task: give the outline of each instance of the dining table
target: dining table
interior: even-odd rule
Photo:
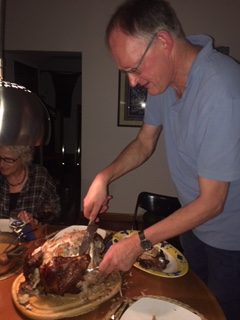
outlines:
[[[200,279],[196,274],[190,270],[183,276],[172,278],[157,276],[155,274],[151,274],[134,266],[127,272],[121,273],[122,281],[122,286],[121,291],[118,295],[103,303],[88,313],[69,318],[63,318],[61,319],[76,320],[111,320],[112,305],[116,304],[117,299],[136,299],[142,297],[157,297],[166,299],[170,299],[170,301],[175,301],[204,316],[205,320],[227,320],[218,302],[215,297],[204,283]],[[22,272],[21,268],[17,273],[6,278],[0,279],[0,318],[6,320],[25,320],[30,319],[18,311],[13,302],[11,290],[16,277]],[[48,232],[52,232],[52,228],[48,228]]]

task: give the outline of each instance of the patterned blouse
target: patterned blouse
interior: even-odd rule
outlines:
[[[53,178],[49,174],[46,168],[42,166],[35,164],[29,165],[29,172],[27,181],[24,187],[21,192],[17,195],[15,211],[18,212],[24,210],[32,214],[36,219],[40,220],[48,221],[52,220],[60,215],[60,200],[58,194],[57,196],[56,187]],[[9,217],[10,213],[10,196],[8,184],[6,178],[0,174],[0,218],[4,218]]]

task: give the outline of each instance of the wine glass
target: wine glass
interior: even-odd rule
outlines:
[[[32,224],[28,222],[24,221],[19,218],[19,212],[14,211],[10,213],[10,227],[17,236],[17,238],[20,242],[23,241],[29,241],[34,240],[36,239],[33,228]]]

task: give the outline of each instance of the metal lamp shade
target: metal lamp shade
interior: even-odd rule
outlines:
[[[39,98],[35,94],[28,90],[26,88],[10,82],[0,81],[0,145],[24,145],[37,146],[49,142],[51,131],[51,126],[49,114],[46,108]]]

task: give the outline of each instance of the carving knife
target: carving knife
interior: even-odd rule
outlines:
[[[79,250],[79,254],[80,256],[86,254],[94,237],[94,235],[96,232],[98,228],[98,224],[94,221],[96,220],[90,220],[87,227],[86,232],[84,235],[82,242],[80,245]]]

